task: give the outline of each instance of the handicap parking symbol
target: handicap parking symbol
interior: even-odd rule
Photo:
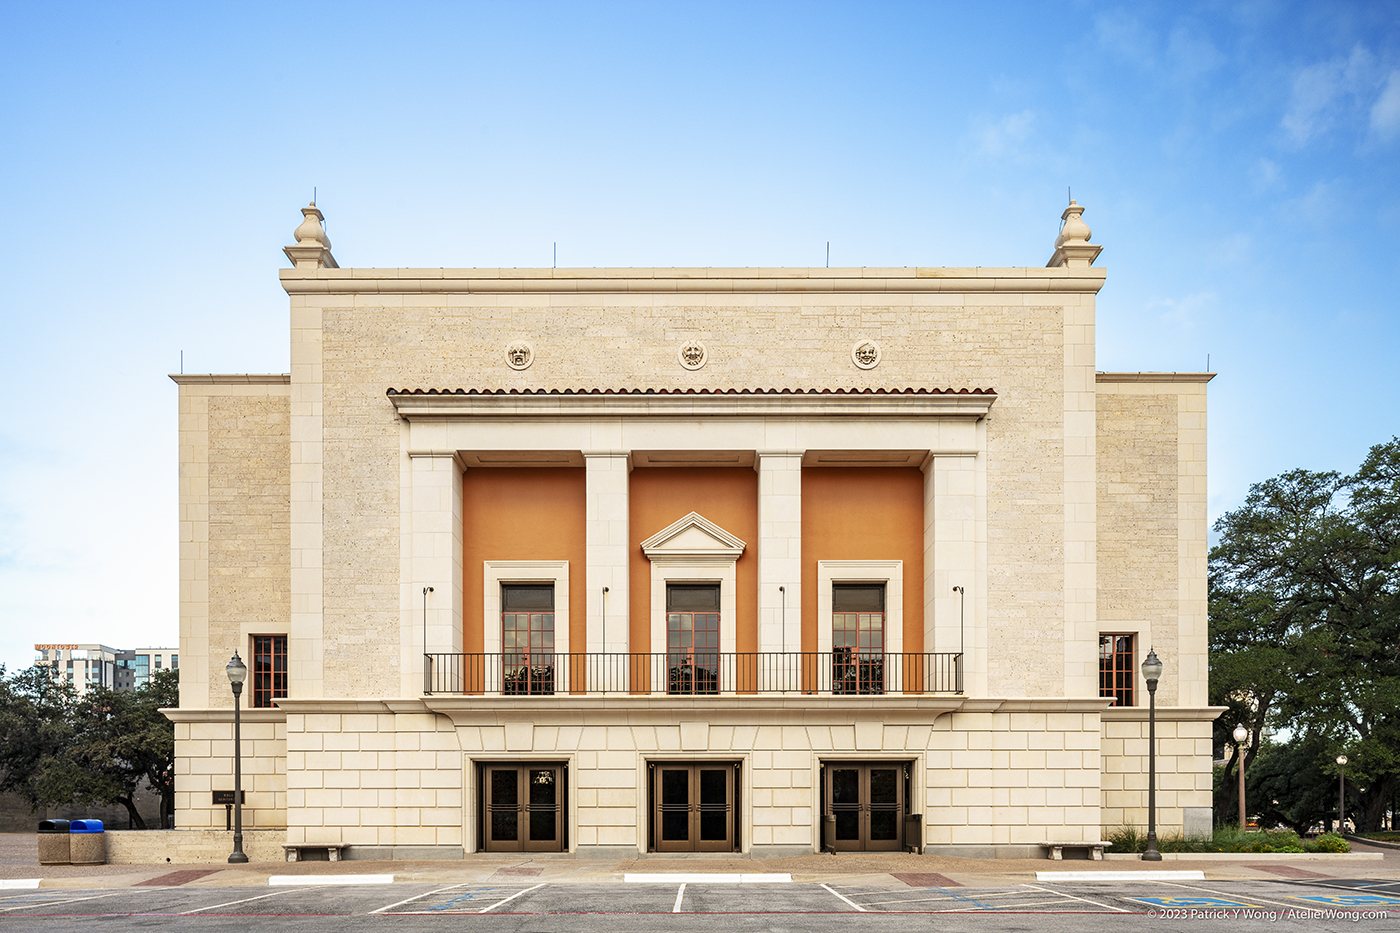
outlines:
[[[1133,899],[1162,908],[1194,908],[1224,909],[1259,906],[1216,897],[1142,897]]]
[[[1294,899],[1316,902],[1336,906],[1354,907],[1369,906],[1384,906],[1400,908],[1400,899],[1371,894],[1348,894],[1346,895],[1320,895],[1304,896],[1294,895]]]

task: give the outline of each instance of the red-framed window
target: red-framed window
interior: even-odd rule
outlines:
[[[667,584],[667,647],[668,693],[685,695],[696,694],[714,694],[719,692],[719,664],[720,584]]]
[[[1134,689],[1136,676],[1134,646],[1134,634],[1101,634],[1099,638],[1100,696],[1115,698],[1115,707],[1134,706]]]
[[[881,584],[834,584],[832,594],[832,664],[833,692],[840,694],[882,694],[884,689],[885,633],[885,585]]]
[[[554,585],[550,584],[502,584],[502,607],[503,693],[510,695],[547,695],[555,693],[555,674]]]
[[[252,690],[252,708],[269,708],[273,706],[273,700],[287,697],[287,635],[254,635],[253,641]]]

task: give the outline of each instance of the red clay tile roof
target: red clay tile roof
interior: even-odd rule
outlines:
[[[556,395],[571,396],[594,395],[975,395],[996,396],[994,388],[957,389],[947,388],[823,388],[819,389],[769,388],[716,389],[700,388],[673,389],[665,388],[641,388],[511,389],[450,389],[390,388],[385,391],[387,396],[408,395],[527,395]]]

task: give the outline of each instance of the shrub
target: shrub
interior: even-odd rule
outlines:
[[[1175,834],[1158,837],[1158,852],[1184,853],[1227,852],[1250,853],[1300,853],[1305,851],[1298,836],[1290,830],[1260,831],[1242,831],[1234,827],[1220,827],[1210,836],[1185,837]],[[1140,853],[1146,850],[1146,834],[1138,826],[1123,826],[1110,831],[1106,839],[1114,844],[1110,851]],[[1344,849],[1325,848],[1310,851],[1348,851]]]
[[[1305,843],[1304,850],[1308,852],[1343,853],[1350,851],[1350,843],[1344,838],[1334,833],[1327,833]]]

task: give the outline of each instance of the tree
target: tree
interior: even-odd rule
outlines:
[[[160,814],[162,827],[173,813],[174,793],[174,745],[173,724],[158,710],[178,706],[178,670],[155,672],[146,684],[134,691],[123,692],[100,687],[92,690],[82,700],[84,717],[72,754],[93,778],[95,785],[104,788],[103,801],[125,805],[135,828],[145,829],[146,825],[135,804],[135,794],[144,784],[161,794]]]
[[[1303,738],[1320,771],[1336,775],[1335,755],[1348,755],[1347,774],[1356,803],[1352,814],[1360,828],[1375,829],[1400,779],[1400,437],[1373,448],[1354,476],[1296,470],[1252,487],[1244,506],[1221,517],[1215,527],[1221,539],[1210,555],[1212,671],[1213,698],[1232,707],[1231,714],[1250,724],[1256,750],[1266,729],[1286,729]],[[1222,717],[1217,723],[1217,739],[1235,723]]]
[[[54,678],[48,668],[36,666],[7,677],[0,666],[0,790],[16,792],[35,809],[82,804],[123,804],[136,827],[144,829],[146,824],[135,806],[135,792],[146,783],[160,794],[162,825],[173,811],[174,748],[173,725],[158,710],[178,705],[178,671],[157,672],[145,686],[127,693],[96,686],[80,698],[69,683]]]

